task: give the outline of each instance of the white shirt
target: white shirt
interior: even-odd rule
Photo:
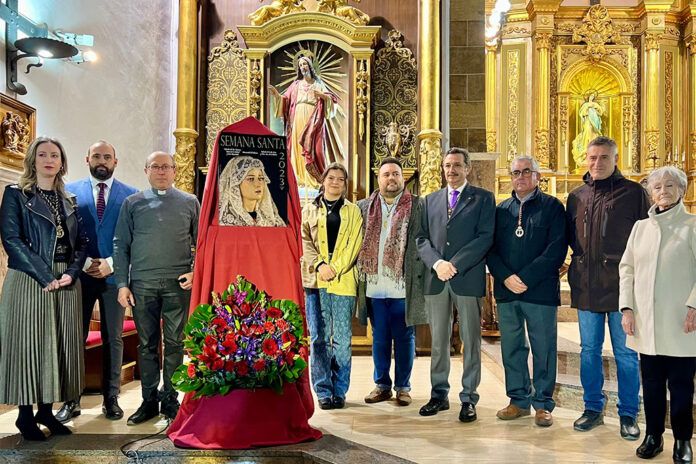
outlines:
[[[105,187],[104,193],[105,205],[108,204],[108,199],[112,186],[114,180],[113,176],[108,179],[102,181],[97,179],[90,175],[90,180],[92,187],[93,198],[96,208],[99,193],[100,189],[98,185],[100,183],[106,184],[106,189]]]

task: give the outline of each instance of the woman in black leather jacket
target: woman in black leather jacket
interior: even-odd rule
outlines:
[[[63,178],[67,171],[67,159],[62,145],[55,139],[39,137],[30,144],[24,163],[24,171],[17,184],[6,187],[0,208],[0,234],[8,259],[8,273],[4,281],[0,306],[0,403],[18,405],[19,413],[16,425],[26,440],[46,440],[38,424],[45,425],[52,434],[71,434],[70,430],[55,419],[52,412],[52,403],[76,398],[82,390],[84,373],[81,326],[80,287],[77,279],[86,257],[86,239],[73,197],[65,192]],[[33,404],[39,405],[35,417],[33,411]]]

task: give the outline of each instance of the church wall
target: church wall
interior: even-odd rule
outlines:
[[[484,37],[484,2],[480,0],[451,0],[449,29],[450,43],[449,55],[450,65],[450,116],[449,120],[451,141],[449,145],[464,147],[473,152],[486,152],[485,131],[485,91],[484,68],[485,62]]]
[[[116,2],[104,0],[62,0],[20,1],[20,12],[37,23],[46,22],[51,30],[60,29],[70,32],[93,35],[99,61],[79,65],[59,60],[46,60],[42,68],[32,68],[30,75],[23,73],[30,59],[19,61],[18,80],[29,90],[25,96],[15,95],[6,89],[4,72],[0,73],[1,91],[37,109],[37,134],[54,136],[64,144],[69,158],[69,180],[79,179],[89,174],[83,157],[89,145],[97,139],[106,139],[115,145],[119,162],[117,176],[140,189],[148,185],[143,172],[144,158],[154,150],[173,150],[172,104],[176,97],[176,90],[171,78],[176,54],[171,50],[171,0],[152,0],[145,2]],[[0,22],[0,41],[4,41],[4,23]],[[0,59],[4,63],[4,52]]]

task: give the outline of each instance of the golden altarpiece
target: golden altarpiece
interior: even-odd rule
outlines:
[[[637,180],[642,178],[652,169],[668,164],[679,166],[686,171],[690,179],[686,202],[692,210],[696,207],[693,180],[696,175],[696,32],[694,28],[696,2],[683,0],[617,1],[606,7],[602,4],[581,6],[568,0],[532,0],[528,2],[514,2],[498,35],[486,43],[486,130],[488,151],[500,152],[496,189],[499,199],[511,191],[506,162],[517,153],[531,153],[538,158],[544,172],[542,188],[564,200],[573,188],[581,186],[586,154],[584,148],[588,140],[598,135],[606,135],[615,139],[619,147],[619,167],[625,175]],[[486,12],[491,13],[494,4],[486,1]]]
[[[283,133],[283,123],[275,112],[274,89],[283,92],[297,78],[300,59],[308,58],[324,86],[336,96],[336,160],[342,162],[349,172],[349,198],[365,198],[375,186],[375,170],[385,156],[397,156],[403,163],[410,188],[426,194],[441,187],[440,68],[440,0],[386,0],[380,3],[339,0],[211,0],[207,1],[179,0],[179,10],[176,154],[178,187],[191,192],[201,189],[217,131],[227,125],[252,115],[278,133]],[[354,325],[353,346],[371,346],[370,332]],[[426,86],[417,87],[419,82],[428,82]],[[429,340],[418,344],[429,347]]]

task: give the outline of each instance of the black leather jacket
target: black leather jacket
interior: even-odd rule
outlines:
[[[9,185],[5,189],[0,208],[0,234],[4,248],[8,256],[8,268],[27,273],[44,288],[56,278],[52,269],[56,240],[56,230],[50,208],[36,193],[35,186],[28,192],[22,191],[18,185]],[[65,272],[76,282],[87,256],[86,245],[88,240],[83,228],[81,219],[74,204],[74,194],[62,200],[66,217],[66,224],[72,249],[72,254]]]

